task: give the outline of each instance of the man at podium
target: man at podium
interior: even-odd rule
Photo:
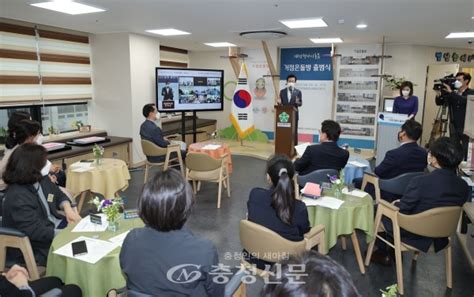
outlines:
[[[293,74],[287,75],[286,83],[287,87],[281,90],[280,92],[278,104],[295,106],[296,110],[295,127],[294,144],[297,145],[298,143],[298,124],[299,116],[298,107],[302,106],[302,94],[300,90],[295,88],[295,85],[297,81],[297,77]]]

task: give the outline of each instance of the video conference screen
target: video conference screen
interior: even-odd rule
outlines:
[[[157,107],[160,112],[200,111],[206,111],[223,110],[223,80],[224,74],[223,70],[188,69],[168,68],[157,67],[156,70],[156,91]]]

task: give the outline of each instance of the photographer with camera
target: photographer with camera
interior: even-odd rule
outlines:
[[[464,131],[464,127],[466,114],[467,96],[470,95],[474,95],[474,90],[469,88],[468,86],[471,80],[471,74],[463,72],[458,72],[455,77],[457,79],[451,83],[447,80],[441,80],[443,86],[439,91],[437,89],[436,104],[440,106],[445,105],[449,108],[449,115],[454,131],[450,131],[450,136],[461,142],[463,147],[464,158],[467,158],[467,153],[469,137],[463,133]]]

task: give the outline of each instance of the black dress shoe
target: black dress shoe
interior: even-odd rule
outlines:
[[[381,252],[377,250],[373,252],[371,258],[371,262],[372,262],[385,266],[391,266],[393,261],[392,260],[392,259],[387,253]]]

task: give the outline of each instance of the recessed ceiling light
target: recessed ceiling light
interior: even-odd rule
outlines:
[[[75,2],[66,0],[67,1],[56,1],[37,3],[29,4],[36,7],[37,7],[51,10],[68,14],[73,15],[92,13],[106,11],[103,9],[99,8],[88,5]]]
[[[326,27],[328,26],[326,22],[321,18],[309,18],[305,19],[296,19],[282,20],[278,21],[280,22],[286,26],[291,29],[305,28]]]
[[[363,29],[367,28],[367,25],[366,24],[359,24],[355,27],[359,29]]]
[[[341,43],[344,41],[340,38],[336,37],[337,38],[310,38],[310,40],[314,43]]]
[[[455,32],[454,33],[450,33],[444,38],[474,38],[474,32]]]
[[[237,45],[227,42],[216,42],[214,43],[204,43],[205,45],[213,47],[233,47]]]
[[[183,35],[187,35],[191,34],[191,33],[175,29],[171,28],[166,28],[168,29],[162,29],[146,30],[146,32],[147,32],[164,36],[172,36]]]

